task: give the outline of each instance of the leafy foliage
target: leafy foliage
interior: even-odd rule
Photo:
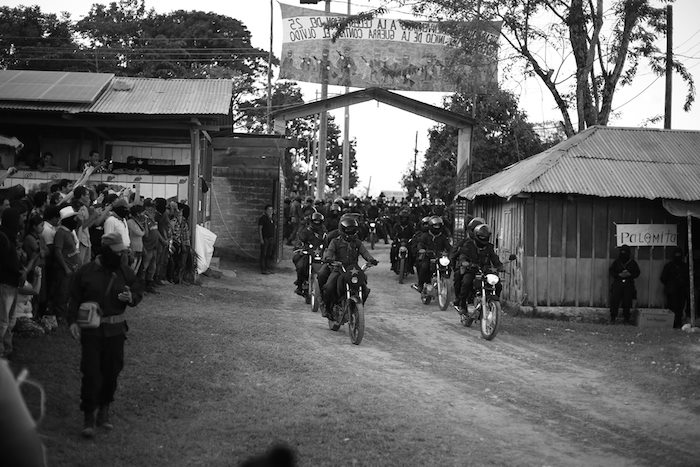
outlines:
[[[478,98],[474,116],[478,122],[473,129],[471,170],[472,182],[491,175],[518,161],[540,152],[561,140],[562,135],[555,135],[550,139],[543,141],[528,121],[526,115],[519,109],[517,100],[511,93],[499,90]],[[404,186],[411,196],[415,190],[430,194],[432,198],[438,197],[449,203],[455,195],[457,158],[457,129],[439,124],[430,131],[430,145],[425,155],[425,165],[418,177],[418,186],[413,186],[412,174],[407,174],[404,178]],[[445,99],[444,107],[454,112],[471,115],[474,100],[472,94],[467,95],[459,93]]]

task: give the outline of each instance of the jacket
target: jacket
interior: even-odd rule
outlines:
[[[128,306],[137,306],[143,297],[143,285],[130,268],[123,265],[114,272],[107,269],[100,263],[99,258],[84,265],[76,271],[72,280],[68,310],[68,322],[73,323],[77,320],[78,310],[81,303],[91,301],[99,303],[104,317],[120,315],[124,314],[127,304],[119,300],[118,296],[128,284],[132,294],[132,301]],[[82,329],[83,333],[108,337],[127,333],[128,328],[125,321],[117,323],[102,323],[99,328],[89,329]],[[109,290],[107,290],[113,274],[115,278]]]
[[[330,241],[329,245],[324,254],[324,260],[334,260],[342,262],[345,267],[355,265],[359,262],[358,261],[360,255],[368,262],[376,262],[364,245],[359,239],[355,239],[347,241],[340,236]]]

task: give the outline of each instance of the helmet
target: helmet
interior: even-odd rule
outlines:
[[[476,227],[482,224],[485,224],[485,220],[483,218],[479,217],[474,217],[476,218],[471,219],[465,228],[466,232],[469,236],[473,238],[473,234]]]
[[[333,203],[330,207],[330,212],[333,213],[337,214],[341,212],[341,208],[339,204]]]
[[[337,205],[342,209],[344,207],[345,203],[344,199],[342,197],[338,197],[332,202]]]
[[[376,206],[377,204],[377,200],[375,199],[371,199],[370,202],[371,205]]]
[[[483,245],[489,242],[492,233],[490,228],[487,224],[483,224],[478,225],[474,230],[474,236],[477,243]]]
[[[325,202],[321,199],[317,199],[314,201],[314,205],[319,206],[319,205],[323,205],[324,203]]]
[[[427,198],[423,198],[420,203],[423,206],[429,206],[430,204],[430,200]]]
[[[306,199],[306,203],[310,203],[312,204],[314,200],[312,197],[307,197]]]
[[[421,227],[423,231],[427,232],[428,228],[429,230],[429,225],[430,217],[428,216],[421,218]]]
[[[404,209],[399,212],[399,221],[401,225],[408,225],[408,223],[410,219],[410,213],[408,210]]]
[[[437,206],[443,206],[445,205],[444,201],[440,198],[436,198],[434,202],[434,205]]]
[[[347,238],[357,238],[359,228],[359,224],[355,218],[351,216],[347,216],[342,218],[340,222],[339,229],[342,235]]]
[[[441,232],[443,228],[443,221],[441,217],[437,216],[432,216],[429,220],[429,227],[431,231],[435,234],[437,234]]]
[[[314,212],[311,217],[311,223],[312,227],[318,227],[322,226],[324,221],[324,215],[318,212]]]

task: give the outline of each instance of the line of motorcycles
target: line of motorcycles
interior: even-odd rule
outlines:
[[[363,338],[365,325],[363,288],[365,281],[364,272],[372,266],[368,262],[359,269],[355,267],[348,269],[341,263],[333,261],[328,264],[340,273],[339,280],[345,293],[340,296],[338,303],[334,304],[331,314],[328,318],[328,327],[333,331],[338,331],[343,325],[348,324],[349,336],[352,343],[359,346]],[[502,311],[500,300],[495,290],[500,280],[496,270],[484,270],[479,268],[474,281],[475,295],[473,305],[469,304],[467,310],[456,308],[460,316],[462,326],[469,327],[475,322],[479,320],[481,336],[486,340],[491,340],[496,337]],[[433,299],[437,299],[439,308],[443,311],[447,309],[455,294],[451,277],[453,264],[445,251],[438,257],[429,259],[433,271],[430,282],[425,284],[421,292],[421,302],[425,305],[429,305]],[[308,259],[308,278],[302,285],[302,295],[313,312],[318,312],[323,303],[322,293],[317,276],[323,265],[323,245],[316,248],[310,245],[300,252]],[[399,247],[397,260],[399,283],[403,284],[410,270],[408,248],[407,242],[402,242]],[[462,275],[466,272],[469,263],[461,261],[458,266]],[[512,254],[509,260],[516,259]]]

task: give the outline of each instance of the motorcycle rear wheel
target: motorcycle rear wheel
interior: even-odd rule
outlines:
[[[356,345],[359,345],[363,339],[365,322],[363,306],[356,303],[353,300],[349,300],[347,305],[348,307],[348,314],[349,318],[348,323],[348,329],[351,342]]]
[[[310,289],[309,294],[310,298],[311,310],[313,312],[318,312],[321,304],[320,289],[317,276],[314,274],[312,279],[310,283]]]
[[[499,301],[491,300],[487,300],[484,308],[481,314],[481,336],[486,340],[490,340],[494,339],[498,331],[498,327],[500,319],[501,309],[501,305]]]
[[[441,311],[445,311],[449,304],[449,292],[447,279],[441,278],[437,285],[437,289],[438,295],[437,295],[439,307]]]
[[[406,273],[406,262],[405,258],[403,258],[400,260],[398,273],[399,277],[399,284],[403,284]]]

